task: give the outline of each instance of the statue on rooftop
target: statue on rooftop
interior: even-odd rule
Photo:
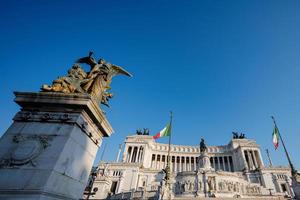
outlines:
[[[232,132],[233,136],[233,139],[245,139],[246,138],[245,134],[241,133],[240,134],[237,132]]]
[[[143,135],[149,135],[150,131],[149,128],[143,128]]]
[[[137,129],[136,132],[137,135],[149,135],[150,134],[150,130],[147,128],[143,128],[143,132],[141,129]]]
[[[68,75],[59,78],[53,81],[52,85],[42,85],[41,90],[44,92],[53,92],[72,93],[76,93],[89,94],[97,103],[101,103],[109,107],[108,101],[114,96],[109,90],[111,89],[110,84],[114,76],[121,74],[132,77],[132,75],[121,67],[107,62],[103,59],[99,59],[98,62],[92,56],[94,52],[89,52],[89,56],[78,59],[76,62],[68,72]],[[86,64],[90,66],[90,71],[86,73],[79,63]]]
[[[238,132],[232,132],[233,137],[232,135],[233,139],[237,139],[238,137]]]
[[[142,129],[137,129],[136,132],[137,135],[142,135],[143,134],[141,130]]]
[[[241,139],[245,139],[246,138],[245,134],[241,133],[239,137]]]

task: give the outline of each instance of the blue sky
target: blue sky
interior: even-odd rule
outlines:
[[[107,116],[115,131],[112,137],[105,139],[103,144],[107,144],[107,149],[103,156],[106,161],[116,159],[118,144],[123,142],[126,136],[134,133],[137,128],[149,128],[152,135],[163,128],[169,119],[169,111],[172,110],[174,114],[172,143],[186,145],[198,145],[201,137],[205,138],[208,145],[223,145],[230,141],[232,131],[244,132],[248,138],[254,139],[261,145],[263,157],[266,158],[264,149],[269,148],[275,165],[288,165],[281,144],[278,151],[274,150],[271,138],[273,126],[270,116],[275,115],[280,130],[296,167],[300,168],[299,148],[300,134],[300,56],[300,1],[254,1],[233,1],[108,1],[2,1],[0,11],[0,30],[1,86],[0,111],[1,115],[0,128],[1,135],[11,125],[12,118],[19,108],[13,101],[13,91],[39,91],[39,87],[45,83],[50,84],[55,78],[64,74],[77,58],[87,55],[88,50],[93,50],[97,58],[101,57],[112,63],[122,66],[135,76],[130,79],[120,76],[113,79],[112,88],[115,96],[111,101],[112,109],[106,109]],[[103,145],[98,154],[97,163],[103,150]],[[160,139],[159,142],[167,142],[167,139]]]

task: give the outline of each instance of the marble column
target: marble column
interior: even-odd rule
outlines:
[[[261,152],[259,151],[257,151],[260,164],[260,167],[263,167],[264,165],[263,160],[261,154]]]
[[[224,156],[221,156],[222,161],[222,165],[223,171],[226,171],[225,165],[225,161]]]
[[[186,171],[189,171],[189,166],[188,159],[190,158],[186,157],[185,156],[186,167]]]
[[[174,170],[176,173],[177,169],[177,158],[178,157],[174,156]]]
[[[255,152],[253,150],[251,151],[254,163],[256,169],[258,166],[258,164],[256,159]]]
[[[221,170],[221,164],[220,166],[221,157],[217,157],[218,159],[218,169]]]
[[[140,160],[139,162],[140,158],[140,147],[138,147],[137,153],[138,151],[137,156],[136,162],[138,162],[139,164]]]
[[[127,151],[126,156],[126,162],[130,162],[130,154],[131,150],[129,149],[132,147],[128,146],[127,145],[127,149],[126,153]]]
[[[262,164],[260,156],[259,151],[255,151],[255,154],[258,165],[259,168],[260,166],[261,168]]]
[[[232,171],[230,163],[230,156],[227,156],[227,161],[229,172],[231,172]]]
[[[179,172],[183,171],[182,170],[182,168],[181,157],[179,155]]]
[[[133,157],[132,162],[136,163],[137,161],[138,147],[136,146],[135,145],[133,153]]]
[[[131,151],[129,157],[129,164],[132,160],[132,158],[134,151],[134,146],[131,146],[129,148],[131,147]]]
[[[137,147],[136,152],[135,162],[138,163],[140,158],[140,147]]]
[[[156,169],[159,169],[160,156],[161,155],[157,154],[156,163]]]
[[[159,166],[158,168],[159,170],[162,169],[162,155],[160,153]]]
[[[122,162],[127,162],[128,151],[128,147],[127,146],[124,150],[122,160]]]
[[[253,160],[251,155],[250,150],[247,150],[248,157],[250,166],[250,169],[254,169],[254,167]]]
[[[143,163],[144,151],[144,147],[141,147],[140,152],[141,150],[140,154],[140,158],[139,162],[142,163]]]
[[[156,159],[156,154],[152,154],[152,158],[153,158],[154,155],[154,159],[152,159],[152,164],[151,167],[153,169],[155,169]]]
[[[20,200],[25,199],[29,200],[36,199],[80,199],[87,184],[89,176],[97,151],[101,145],[103,137],[108,137],[112,134],[113,130],[99,106],[88,95],[76,94],[15,92],[15,102],[21,106],[21,110],[15,115],[13,123],[0,139],[0,199]]]

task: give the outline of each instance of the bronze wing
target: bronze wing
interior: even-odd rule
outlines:
[[[109,68],[109,72],[107,81],[106,82],[106,87],[105,85],[106,90],[109,90],[110,89],[110,85],[112,78],[116,75],[122,74],[127,76],[132,77],[132,75],[124,69],[121,67],[116,65],[108,64]]]
[[[111,65],[111,75],[114,76],[120,74],[126,75],[127,76],[132,77],[132,75],[124,69],[122,67],[115,65]]]
[[[83,63],[87,64],[91,66],[91,70],[96,64],[97,66],[97,63],[93,57],[81,57],[83,58],[79,58],[79,59],[75,61],[78,63]]]

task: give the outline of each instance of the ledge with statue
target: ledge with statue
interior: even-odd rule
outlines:
[[[0,199],[80,199],[87,183],[90,172],[98,150],[104,137],[108,137],[114,132],[104,113],[100,107],[99,103],[109,106],[109,100],[112,96],[110,84],[114,76],[120,74],[131,76],[129,73],[120,67],[109,63],[100,58],[97,63],[92,56],[92,51],[88,56],[78,59],[74,65],[68,70],[68,74],[53,81],[52,85],[43,85],[40,92],[15,92],[16,97],[15,101],[21,108],[19,112],[13,117],[14,122],[0,139]],[[86,64],[90,66],[90,71],[85,71],[80,64]]]

